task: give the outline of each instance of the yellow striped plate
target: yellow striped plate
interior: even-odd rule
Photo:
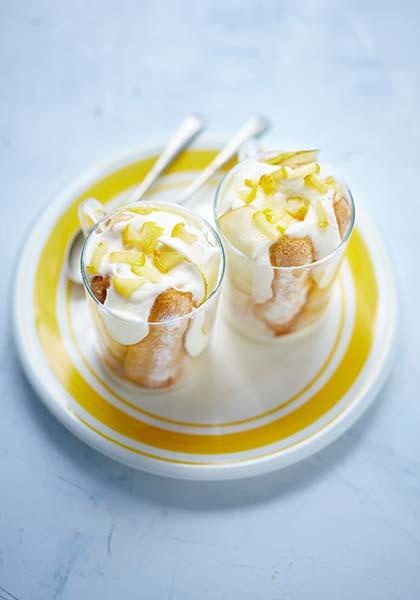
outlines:
[[[358,212],[358,221],[328,315],[314,336],[297,339],[292,345],[256,345],[240,337],[219,317],[211,353],[199,359],[194,380],[167,393],[147,392],[119,383],[100,368],[94,350],[94,338],[82,290],[66,281],[65,262],[68,244],[78,227],[77,206],[86,197],[93,196],[110,205],[121,200],[149,169],[156,155],[156,150],[141,153],[113,163],[82,180],[59,196],[34,226],[21,257],[14,299],[16,341],[27,376],[47,406],[60,421],[80,438],[103,453],[137,468],[167,476],[196,479],[217,479],[249,476],[282,467],[303,459],[331,442],[347,429],[366,408],[380,388],[390,367],[396,319],[396,302],[392,273],[380,241],[369,222]],[[164,200],[176,199],[177,192],[214,157],[216,149],[193,149],[184,153],[154,190]],[[206,217],[210,216],[215,180],[202,195],[196,208]]]

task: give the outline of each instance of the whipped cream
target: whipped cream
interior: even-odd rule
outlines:
[[[184,209],[170,205],[155,203],[142,203],[142,208],[146,214],[140,214],[130,211],[130,207],[124,207],[112,215],[97,228],[88,239],[84,254],[84,263],[89,273],[89,265],[95,263],[95,253],[100,243],[104,249],[99,264],[95,264],[96,271],[90,266],[90,276],[99,275],[107,279],[109,283],[104,304],[98,306],[99,312],[109,334],[118,342],[125,345],[135,344],[147,336],[149,329],[149,317],[157,297],[166,290],[173,289],[191,294],[194,308],[201,306],[212,292],[218,281],[221,253],[213,236],[200,221]],[[164,247],[174,250],[182,259],[170,269],[161,271],[156,266],[154,252],[141,252],[132,246],[123,238],[128,226],[135,232],[141,231],[144,224],[151,224],[161,229],[153,245],[158,249]],[[190,327],[188,333],[188,347],[194,355],[198,354],[205,343],[200,337],[206,337],[198,323],[203,317],[199,318],[195,327]],[[129,251],[141,254],[144,261],[136,273],[135,268],[121,253]],[[173,236],[174,228],[182,224],[187,240]],[[121,281],[130,289],[131,283],[133,291],[129,293],[122,293],[117,281]],[[132,210],[138,209],[139,205],[135,205]],[[140,275],[144,267],[145,275]]]

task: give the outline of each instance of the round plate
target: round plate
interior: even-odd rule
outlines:
[[[104,203],[114,202],[126,194],[147,172],[156,156],[156,148],[113,163],[82,180],[59,196],[41,217],[28,238],[20,261],[14,300],[16,342],[26,374],[48,408],[64,425],[81,439],[105,454],[139,469],[173,477],[197,479],[224,479],[250,476],[286,466],[309,456],[335,439],[351,426],[367,407],[381,386],[390,367],[396,319],[396,302],[392,272],[377,234],[358,209],[358,224],[353,234],[327,316],[313,334],[275,345],[260,345],[244,339],[229,327],[219,314],[210,353],[198,359],[194,380],[168,392],[149,392],[120,383],[101,368],[94,350],[94,338],[83,290],[66,280],[65,265],[68,244],[78,227],[77,206],[86,197],[93,196]],[[177,191],[214,157],[216,149],[187,150],[152,191],[162,199],[176,200]],[[197,200],[195,208],[206,217],[210,217],[216,179]]]

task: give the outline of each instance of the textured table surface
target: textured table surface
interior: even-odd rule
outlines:
[[[102,598],[189,599],[266,599],[279,600],[376,598],[414,600],[420,597],[420,485],[419,318],[418,215],[420,64],[418,25],[420,8],[417,2],[248,1],[152,2],[98,0],[65,2],[0,0],[0,79],[1,281],[0,556],[0,599],[25,600]],[[262,112],[272,119],[274,126],[267,143],[322,147],[349,181],[357,201],[375,218],[393,256],[400,293],[401,314],[396,365],[385,387],[365,417],[335,444],[302,464],[255,480],[215,484],[198,484],[166,480],[136,472],[103,457],[74,438],[44,408],[24,378],[15,354],[10,325],[10,294],[17,252],[32,221],[56,193],[89,167],[139,145],[161,141],[184,114],[198,109],[209,118],[209,133],[229,134],[252,112]]]

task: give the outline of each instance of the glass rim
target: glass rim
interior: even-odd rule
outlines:
[[[342,249],[346,246],[353,231],[355,223],[355,203],[350,189],[346,183],[340,178],[338,178],[341,185],[344,187],[351,212],[351,220],[347,230],[344,236],[336,247],[324,257],[308,264],[295,266],[276,266],[259,262],[248,256],[231,243],[229,239],[224,234],[219,224],[217,210],[218,202],[222,186],[224,185],[228,177],[238,170],[245,162],[277,154],[280,151],[270,150],[258,153],[239,162],[224,175],[217,186],[213,206],[213,214],[218,234],[224,240],[231,250],[241,257],[254,265],[259,265],[263,268],[269,268],[273,270],[286,271],[297,271],[317,267],[331,260]]]
[[[187,314],[177,317],[156,322],[146,321],[149,326],[165,325],[183,320],[201,312],[216,295],[219,291],[224,277],[226,266],[225,253],[223,243],[218,232],[205,218],[193,211],[179,204],[169,202],[146,200],[135,203],[132,203],[118,207],[101,217],[90,230],[83,243],[80,259],[80,268],[83,285],[92,300],[97,304],[99,309],[115,318],[128,323],[139,322],[138,318],[123,317],[101,303],[92,291],[85,268],[85,254],[88,243],[91,237],[102,224],[110,217],[119,212],[122,212],[132,206],[137,206],[140,204],[156,206],[160,206],[180,209],[199,221],[206,228],[213,234],[221,253],[218,278],[217,282],[212,292],[200,306],[194,308]]]

